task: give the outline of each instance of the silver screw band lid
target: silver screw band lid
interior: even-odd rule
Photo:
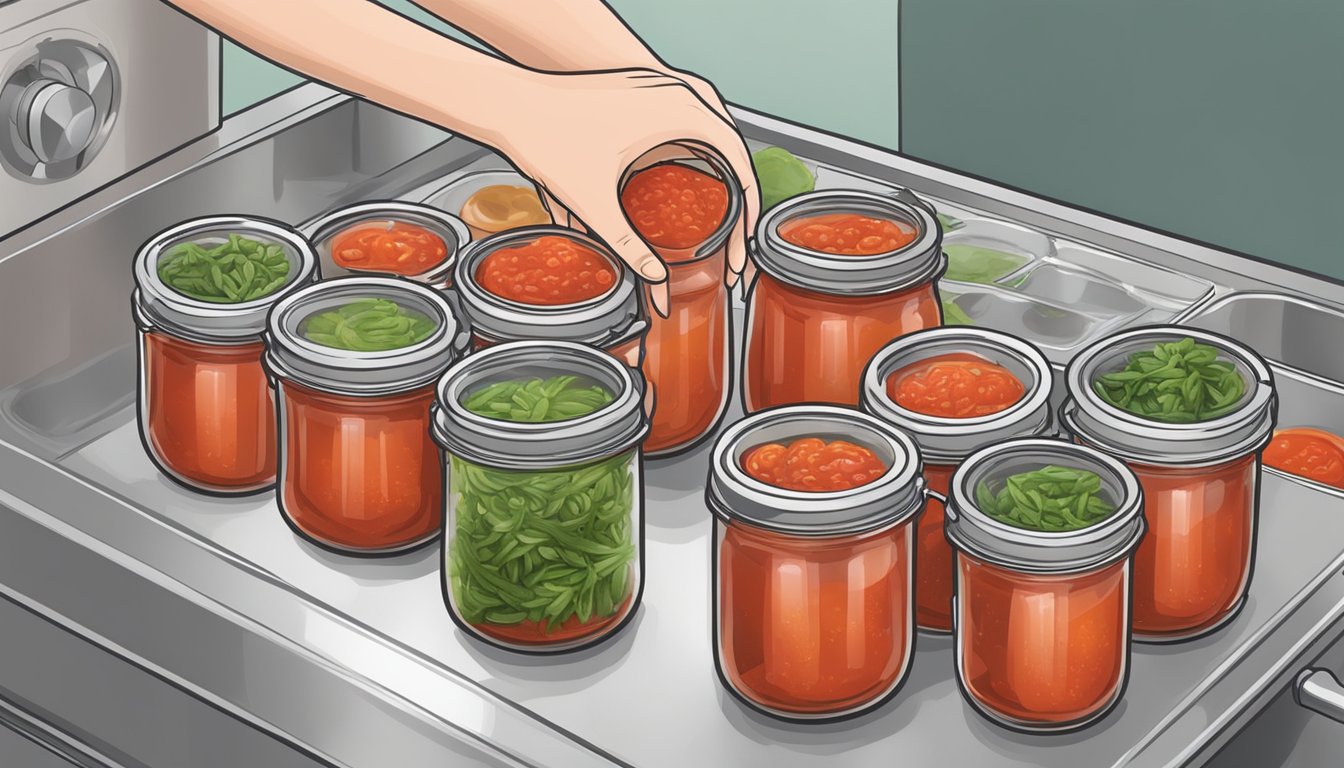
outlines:
[[[311,241],[320,257],[332,260],[331,245],[336,236],[355,226],[397,223],[414,224],[425,228],[443,240],[446,251],[444,260],[422,273],[408,276],[413,281],[436,285],[443,284],[451,278],[462,250],[471,242],[471,236],[467,225],[457,217],[433,207],[400,201],[372,201],[345,207],[332,211],[311,222],[304,230],[311,233]]]

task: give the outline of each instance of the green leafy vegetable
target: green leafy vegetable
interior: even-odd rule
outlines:
[[[944,279],[967,283],[987,284],[1013,272],[1031,260],[1025,256],[1004,252],[979,246],[961,243],[943,244],[943,249],[948,258],[948,267]]]
[[[313,315],[305,320],[302,333],[310,340],[328,347],[357,351],[382,351],[396,349],[419,343],[429,337],[436,328],[435,323],[426,315],[403,307],[393,301],[380,298],[368,298],[354,301],[336,309]]]
[[[1165,423],[1190,423],[1218,418],[1234,410],[1246,389],[1246,383],[1231,362],[1218,359],[1218,349],[1197,342],[1187,336],[1179,341],[1157,344],[1153,349],[1132,354],[1124,369],[1101,375],[1094,383],[1095,392],[1107,403],[1139,416]]]
[[[943,312],[943,325],[976,325],[972,319],[959,305],[955,303],[955,296],[949,296],[945,295],[942,299],[941,304]]]
[[[289,278],[290,263],[281,246],[265,244],[231,233],[226,242],[208,249],[194,242],[181,243],[169,249],[158,261],[157,268],[160,279],[173,290],[198,300],[217,303],[243,303],[268,296],[283,287]]]
[[[1101,478],[1091,471],[1049,465],[1040,469],[1010,476],[996,494],[985,481],[976,488],[976,503],[982,512],[1004,523],[1025,529],[1052,532],[1078,530],[1099,523],[1115,512],[1114,506],[1101,497]]]
[[[572,619],[581,624],[608,619],[619,612],[633,588],[633,565],[636,555],[633,509],[635,497],[634,465],[634,451],[576,467],[531,471],[493,469],[450,456],[450,489],[455,496],[453,537],[448,554],[448,572],[455,603],[467,623],[509,626],[531,622],[544,634]],[[512,421],[541,422],[561,420],[589,414],[611,402],[613,396],[601,387],[585,385],[574,375],[544,379],[523,379],[490,385],[468,397],[462,404],[476,414]]]
[[[815,188],[815,178],[805,164],[786,150],[779,147],[768,147],[753,153],[752,157],[754,169],[759,183],[763,210],[767,210],[789,198],[811,191]]]
[[[964,226],[964,222],[947,214],[942,213],[938,213],[937,217],[940,223],[941,228],[944,233],[958,229]]]

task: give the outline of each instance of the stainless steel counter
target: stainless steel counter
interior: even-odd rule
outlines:
[[[258,213],[300,223],[333,205],[374,195],[422,199],[456,169],[484,159],[481,148],[307,85],[227,122],[215,148],[192,148],[171,174],[147,171],[0,245],[0,369],[0,593],[6,601],[209,706],[228,723],[242,723],[315,764],[359,766],[471,764],[560,766],[815,765],[821,758],[840,765],[1172,766],[1201,764],[1282,691],[1289,678],[1344,631],[1344,496],[1269,473],[1264,476],[1259,549],[1249,603],[1234,623],[1213,636],[1178,646],[1137,646],[1125,701],[1108,717],[1079,734],[1033,737],[997,728],[975,714],[957,692],[949,639],[920,635],[911,678],[894,701],[859,720],[814,727],[781,724],[747,710],[722,690],[713,669],[709,617],[709,518],[702,499],[706,448],[647,466],[646,593],[637,617],[617,638],[599,648],[556,659],[525,658],[472,643],[454,627],[441,602],[438,546],[387,560],[350,559],[319,550],[294,537],[268,497],[223,501],[191,494],[161,478],[143,453],[129,404],[135,369],[128,298],[131,250],[151,233],[186,216],[224,212]],[[1287,290],[1331,304],[1344,297],[1337,285],[1125,225],[761,116],[740,113],[748,136],[878,182],[903,184],[961,209],[1009,219],[1140,262],[1204,279],[1214,288],[1187,315],[1234,290]],[[156,732],[149,722],[121,727],[124,754]],[[189,742],[157,759],[204,766]],[[105,740],[110,724],[90,713],[78,728]],[[16,280],[37,281],[49,306],[24,298]],[[19,651],[40,658],[46,646],[37,632]],[[23,676],[0,665],[0,692]],[[1309,380],[1301,400],[1330,403]],[[61,680],[75,692],[93,680]]]

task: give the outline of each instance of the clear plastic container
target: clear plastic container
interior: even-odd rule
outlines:
[[[975,709],[997,724],[1028,731],[1062,731],[1080,728],[1101,718],[1120,701],[1127,681],[1130,656],[1130,588],[1132,555],[1144,536],[1143,493],[1134,474],[1122,463],[1093,449],[1060,440],[1015,439],[987,447],[967,458],[953,477],[946,514],[946,535],[955,553],[956,578],[954,616],[957,675],[965,696]],[[1112,514],[1077,530],[1045,531],[1019,527],[983,510],[980,499],[1000,493],[1010,477],[1050,466],[1095,473],[1101,481],[1098,497],[1113,506]]]
[[[135,286],[131,301],[138,330],[139,372],[137,414],[142,440],[151,459],[167,477],[194,490],[222,495],[251,494],[273,486],[276,474],[276,439],[275,406],[262,364],[262,338],[267,311],[281,298],[317,278],[316,255],[299,233],[282,224],[254,218],[223,216],[191,220],[158,234],[139,249],[134,266]],[[278,249],[288,266],[284,282],[272,292],[249,301],[232,302],[208,301],[179,291],[166,282],[159,267],[189,243],[208,249],[228,243],[231,234]],[[266,280],[256,272],[271,269],[251,264],[254,287]]]
[[[466,174],[450,182],[426,200],[427,204],[456,216],[466,224],[473,240],[481,239],[518,227],[548,225],[553,218],[545,211],[535,184],[524,176],[512,170],[481,170]],[[502,199],[485,200],[477,195],[488,188],[497,188],[491,191],[504,194]]]
[[[689,448],[715,428],[726,409],[731,383],[730,298],[725,282],[728,237],[742,210],[740,186],[724,161],[716,155],[688,146],[670,144],[648,153],[626,171],[620,186],[627,217],[668,267],[669,315],[666,319],[648,309],[649,328],[645,338],[644,374],[653,393],[654,405],[650,433],[644,448],[649,455],[667,455]],[[702,234],[689,244],[675,232],[665,239],[645,234],[658,228],[663,198],[651,195],[647,201],[635,202],[630,196],[632,180],[644,172],[658,172],[661,165],[684,169],[714,178],[725,188],[727,199],[721,219],[711,224],[700,221]]]
[[[632,272],[601,243],[573,230],[559,227],[528,227],[505,232],[476,242],[464,252],[457,267],[455,281],[463,310],[471,324],[474,348],[478,350],[503,342],[534,339],[578,342],[600,348],[636,367],[641,364],[644,335],[648,327],[637,281]],[[495,254],[535,244],[545,238],[559,238],[599,255],[614,276],[610,285],[602,292],[579,301],[542,304],[494,294],[478,277],[483,264]]]
[[[325,281],[295,293],[276,305],[268,322],[266,363],[275,384],[279,403],[279,507],[285,519],[296,532],[319,545],[345,553],[373,555],[400,552],[432,541],[441,527],[443,487],[438,451],[430,435],[430,411],[436,378],[465,352],[469,337],[441,292],[403,278],[352,276]],[[333,346],[313,338],[316,319],[347,310],[354,303],[376,300],[425,320],[432,328],[414,342],[373,349],[352,349]]]
[[[329,276],[348,274],[396,275],[439,288],[451,287],[453,272],[460,252],[471,239],[467,226],[458,218],[428,206],[396,201],[373,201],[337,209],[314,221],[308,228],[320,260],[322,273]]]
[[[794,406],[767,410],[738,422],[722,434],[714,446],[706,501],[714,516],[713,588],[716,666],[727,689],[751,707],[781,719],[816,721],[850,717],[874,708],[894,695],[906,677],[914,648],[913,601],[913,522],[927,498],[916,445],[906,435],[856,410],[823,406]],[[837,490],[816,491],[794,490],[757,479],[743,462],[763,445],[790,443],[805,438],[837,439],[870,452],[886,469],[867,483]]]
[[[924,476],[931,490],[946,496],[953,473],[965,458],[983,446],[1014,438],[1048,436],[1053,430],[1050,403],[1053,375],[1049,362],[1035,346],[1007,334],[981,329],[948,327],[915,332],[887,345],[873,359],[863,375],[862,407],[865,411],[909,434],[919,447],[924,463]],[[952,601],[955,572],[952,553],[944,534],[944,504],[931,497],[917,523],[916,618],[919,629],[949,633],[953,627]],[[986,391],[985,376],[1012,376],[1021,390]]]
[[[798,196],[780,204],[762,217],[757,227],[757,263],[762,271],[749,295],[743,393],[747,412],[799,402],[857,405],[863,368],[883,345],[905,334],[941,325],[942,311],[935,283],[945,264],[940,248],[942,233],[932,210],[907,191],[902,198],[855,191],[822,191]],[[828,253],[786,240],[794,228],[844,215],[858,215],[896,227],[911,239],[891,251],[854,255]]]
[[[1149,533],[1136,557],[1134,580],[1134,631],[1136,639],[1153,642],[1183,641],[1215,630],[1233,618],[1245,602],[1254,558],[1259,496],[1260,455],[1271,439],[1277,415],[1277,401],[1271,369],[1257,354],[1228,337],[1181,327],[1156,326],[1125,331],[1101,340],[1079,353],[1065,373],[1069,398],[1061,412],[1061,425],[1078,441],[1095,446],[1128,462],[1143,484]],[[1095,391],[1099,376],[1122,369],[1133,354],[1187,338],[1216,349],[1219,360],[1232,365],[1245,383],[1245,392],[1230,412],[1211,420],[1175,424],[1155,421],[1111,405]]]
[[[647,432],[642,383],[636,370],[591,347],[567,342],[523,341],[500,344],[472,355],[442,376],[433,410],[433,435],[442,448],[450,487],[443,550],[443,593],[452,618],[464,632],[493,645],[520,652],[549,653],[575,650],[607,639],[625,624],[639,605],[643,575],[643,486],[640,444]]]

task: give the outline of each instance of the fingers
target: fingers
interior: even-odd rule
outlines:
[[[556,198],[543,188],[539,188],[540,197],[543,205],[556,225],[571,228],[576,228],[575,219],[567,208],[558,202]]]
[[[741,297],[745,303],[752,286],[757,276],[758,270],[754,262],[748,260],[742,272],[741,285]]]
[[[670,295],[669,287],[666,281],[648,284],[648,291],[649,301],[653,309],[660,317],[665,318],[669,317]]]
[[[668,317],[668,288],[666,282],[668,278],[667,268],[631,226],[615,197],[610,203],[599,208],[595,215],[579,215],[595,234],[605,242],[612,251],[649,285],[650,302],[661,317]]]

